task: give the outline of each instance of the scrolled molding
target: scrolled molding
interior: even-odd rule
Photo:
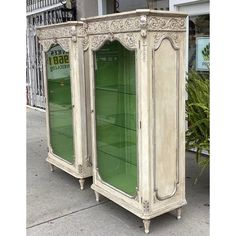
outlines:
[[[68,38],[64,38],[62,39],[58,39],[56,40],[58,44],[62,47],[64,51],[69,52],[69,46],[70,40]]]
[[[43,51],[46,52],[50,49],[51,45],[55,44],[56,42],[56,40],[54,39],[50,39],[48,40],[41,40],[39,41],[40,43],[43,47]]]
[[[37,36],[38,36],[40,40],[44,40],[48,39],[59,38],[71,37],[71,27],[62,27],[58,28],[54,28],[40,29],[37,32]]]
[[[178,33],[174,32],[158,32],[154,34],[154,50],[156,50],[160,47],[161,43],[164,39],[168,39],[170,42],[172,46],[175,50],[178,50],[180,46],[179,45],[179,37]]]
[[[90,46],[93,51],[96,51],[97,50],[104,44],[108,37],[107,35],[94,35],[96,36],[91,36],[90,39]]]
[[[106,41],[110,41],[111,42],[115,40],[119,41],[121,44],[129,50],[132,50],[138,47],[138,44],[137,35],[133,33],[123,33],[117,34],[109,33],[107,34],[90,36],[90,46],[93,51],[95,51],[102,47]]]
[[[165,196],[161,196],[159,195],[158,190],[156,190],[154,191],[154,195],[156,199],[154,200],[158,199],[156,200],[162,201],[170,198],[174,196],[177,191],[177,184],[179,184],[175,182],[174,185],[173,192],[172,190],[171,194]]]
[[[89,22],[88,27],[87,33],[91,35],[94,34],[113,33],[118,33],[132,31],[136,31],[140,30],[140,22],[139,17],[131,17],[127,18],[110,20],[95,22]]]
[[[84,23],[80,25],[73,25],[57,27],[58,26],[47,28],[39,28],[37,31],[37,35],[40,41],[41,40],[47,40],[56,38],[57,39],[66,38],[70,38],[75,42],[77,41],[77,37],[85,37],[87,34],[87,25],[88,24]]]
[[[179,17],[157,16],[152,16],[142,15],[138,16],[120,19],[106,20],[94,22],[89,22],[87,28],[85,26],[84,29],[87,29],[87,33],[90,35],[102,34],[106,34],[110,32],[112,33],[116,33],[135,32],[140,31],[142,37],[146,37],[146,31],[185,31],[186,27],[185,18],[183,17]]]
[[[83,50],[86,51],[88,49],[89,45],[89,38],[90,37],[86,36],[82,39]]]
[[[185,31],[186,29],[186,27],[185,18],[181,17],[164,17],[154,16],[150,16],[149,18],[148,16],[148,21],[147,26],[148,30],[153,31],[171,30],[180,31]]]
[[[40,43],[43,47],[43,51],[46,52],[49,50],[52,45],[56,45],[57,44],[61,46],[64,51],[69,52],[69,46],[70,40],[67,38],[62,38],[58,39],[54,39],[42,40],[39,41]]]

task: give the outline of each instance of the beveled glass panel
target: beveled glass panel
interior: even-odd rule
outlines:
[[[72,116],[71,91],[70,65],[69,62],[69,53],[64,51],[58,44],[49,50],[46,54],[47,70],[48,99],[49,113],[50,142],[53,153],[65,160],[71,163],[74,161],[73,129]]]
[[[108,42],[99,50],[95,54],[95,93],[96,117],[97,151],[97,158],[99,173],[102,179],[109,184],[130,195],[134,195],[136,191],[137,181],[137,164],[136,141],[136,95],[135,72],[135,52],[127,50],[117,41],[111,42],[113,43]]]

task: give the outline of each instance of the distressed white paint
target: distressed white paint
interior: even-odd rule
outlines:
[[[40,27],[37,30],[37,34],[43,47],[43,65],[45,90],[48,91],[47,84],[46,61],[45,54],[53,43],[59,43],[65,51],[69,51],[70,61],[71,92],[72,96],[73,118],[73,128],[74,146],[75,158],[74,163],[70,164],[58,156],[54,154],[50,145],[50,134],[48,104],[48,97],[46,92],[46,119],[48,143],[48,156],[46,160],[51,164],[59,168],[75,177],[80,179],[81,190],[85,184],[83,179],[92,175],[92,172],[90,156],[90,141],[87,137],[87,135],[90,131],[87,123],[86,88],[88,77],[85,76],[87,67],[85,69],[84,48],[86,43],[85,38],[86,34],[83,22],[70,22],[68,23],[64,23]]]
[[[97,197],[101,194],[120,205],[131,212],[144,219],[145,231],[149,231],[149,220],[154,217],[179,208],[186,204],[185,195],[185,92],[185,42],[186,26],[185,22],[186,14],[173,13],[161,11],[143,10],[84,19],[88,26],[90,77],[90,87],[92,143],[93,177],[93,182],[92,189],[94,189]],[[101,179],[97,165],[96,138],[96,114],[94,82],[94,68],[93,51],[97,50],[102,46],[105,41],[112,41],[117,39],[128,49],[135,49],[136,55],[137,115],[137,133],[138,141],[137,145],[138,159],[137,163],[138,181],[137,192],[136,196],[129,196],[123,192],[107,184]],[[164,120],[161,114],[166,115]],[[161,197],[157,194],[159,189]],[[176,191],[172,191],[174,186]]]

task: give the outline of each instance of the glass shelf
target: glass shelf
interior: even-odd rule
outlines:
[[[107,43],[99,50],[95,54],[95,97],[96,117],[97,151],[97,158],[99,173],[102,179],[110,185],[132,196],[136,194],[137,180],[137,161],[136,138],[136,95],[135,72],[135,51],[129,51],[118,42],[115,41],[111,43]]]

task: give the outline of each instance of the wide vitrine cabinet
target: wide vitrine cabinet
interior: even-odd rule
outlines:
[[[47,159],[53,172],[55,166],[61,169],[79,179],[81,189],[83,189],[85,178],[92,175],[91,163],[90,124],[90,116],[86,113],[91,111],[89,104],[85,101],[89,99],[89,85],[88,74],[85,65],[88,60],[88,55],[84,46],[86,39],[86,28],[84,22],[71,22],[39,27],[36,32],[43,50],[42,56],[43,62],[44,80],[46,103],[46,117],[48,145],[48,154]]]
[[[93,174],[93,181],[92,188],[95,192],[97,202],[101,194],[143,219],[145,233],[149,232],[150,219],[167,212],[175,210],[177,218],[181,218],[181,207],[186,204],[185,195],[185,60],[186,14],[147,10],[136,10],[136,11],[83,19],[87,25],[89,61],[90,67],[90,87],[92,146]]]

